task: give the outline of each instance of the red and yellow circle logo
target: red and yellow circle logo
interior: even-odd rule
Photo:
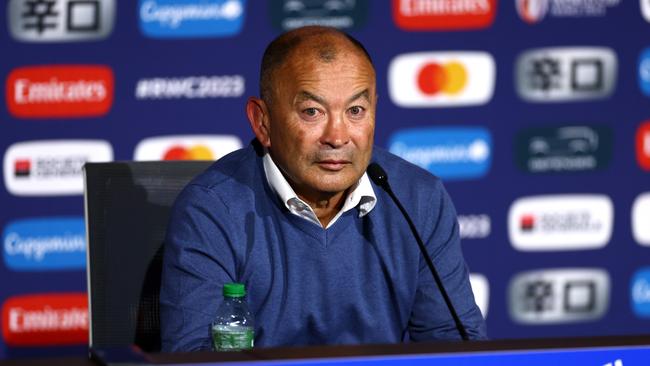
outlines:
[[[179,145],[175,145],[171,147],[164,153],[163,160],[215,160],[212,152],[207,146],[203,145],[195,145],[188,147],[183,146]]]
[[[460,94],[467,84],[468,78],[467,71],[465,67],[461,62],[453,61],[444,63],[438,63],[434,62],[425,64],[420,70],[417,75],[417,80],[418,86],[421,92],[427,95],[432,96],[439,94],[453,95]]]

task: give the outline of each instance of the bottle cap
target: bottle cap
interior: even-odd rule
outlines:
[[[242,297],[246,295],[245,287],[244,284],[240,283],[226,283],[223,287],[223,295],[226,297]]]

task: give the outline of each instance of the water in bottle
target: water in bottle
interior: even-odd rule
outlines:
[[[246,291],[244,285],[240,283],[229,283],[224,285],[223,290],[223,302],[217,311],[216,317],[211,326],[211,331],[213,344],[215,351],[234,351],[252,349],[254,340],[254,327],[253,318],[248,308],[245,298]]]

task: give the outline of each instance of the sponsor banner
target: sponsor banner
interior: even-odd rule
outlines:
[[[242,142],[238,137],[230,135],[179,135],[175,136],[163,136],[146,138],[137,144],[134,155],[134,160],[141,161],[174,160],[216,160],[233,151],[242,148]]]
[[[112,31],[114,25],[116,9],[116,0],[50,0],[44,1],[10,0],[8,6],[8,19],[9,31],[14,39],[25,42],[56,42],[98,40],[106,38]]]
[[[2,330],[5,343],[10,346],[39,346],[62,345],[82,345],[88,343],[88,299],[85,293],[50,293],[48,294],[34,294],[11,297],[6,300],[2,307]]]
[[[602,169],[608,166],[613,153],[613,133],[611,128],[604,126],[564,126],[560,127],[531,128],[518,132],[515,143],[515,154],[517,166],[524,171],[532,173],[565,172],[584,171]]]
[[[638,270],[632,277],[630,287],[631,303],[633,312],[639,317],[644,318],[650,318],[650,267],[645,267]]]
[[[487,279],[484,275],[476,273],[470,273],[470,283],[474,297],[475,301],[481,312],[484,318],[487,318],[489,302],[489,284]]]
[[[75,195],[83,193],[83,180],[82,167],[87,162],[105,162],[112,161],[113,157],[112,147],[108,142],[100,140],[42,140],[15,143],[8,148],[5,154],[3,164],[4,180],[6,188],[11,194],[19,196]]]
[[[185,38],[208,37],[222,37],[233,36],[241,32],[244,23],[246,0],[139,0],[138,7],[139,11],[140,29],[144,35],[154,38]]]
[[[388,146],[390,151],[406,160],[427,170],[445,180],[476,179],[486,175],[491,165],[492,155],[492,139],[488,130],[480,127],[431,127],[433,128],[413,129],[399,131],[390,137]]]
[[[469,215],[458,215],[457,219],[458,219],[460,235],[461,239],[483,239],[488,237],[491,232],[491,220],[489,215],[485,214],[473,214]]]
[[[641,245],[646,246],[650,246],[650,192],[646,192],[639,195],[635,200],[632,207],[632,211],[631,215],[632,219],[632,230],[635,241]]]
[[[443,0],[392,0],[393,18],[397,26],[402,29],[414,31],[461,30],[479,29],[491,26],[495,19],[497,4],[497,0],[457,0],[453,1]]]
[[[94,65],[51,65],[47,66],[23,67],[14,69],[8,76],[6,84],[6,100],[9,111],[13,116],[21,118],[55,118],[100,116],[106,114],[110,109],[113,101],[114,81],[112,70],[108,66]]]
[[[563,194],[561,195],[533,196],[517,199],[510,207],[508,215],[508,229],[510,241],[515,249],[522,251],[554,251],[600,249],[607,245],[612,235],[614,218],[613,203],[607,195],[585,194]]]
[[[640,89],[645,96],[650,96],[650,48],[645,48],[641,53],[639,57],[638,64],[638,82]],[[647,0],[646,2],[650,4]]]
[[[142,79],[138,80],[135,90],[135,99],[140,100],[181,99],[229,98],[242,96],[245,91],[245,78],[241,75],[228,75],[218,76],[197,76],[175,77],[159,77]]]
[[[495,83],[495,63],[493,58],[489,53],[474,51],[451,51],[447,52],[422,52],[397,55],[390,63],[388,79],[390,99],[397,105],[401,107],[447,107],[479,105],[488,103],[492,97]]]
[[[47,217],[16,220],[8,223],[3,232],[3,257],[5,265],[12,270],[21,271],[37,271],[85,269],[86,259],[86,246],[85,223],[83,217]]]
[[[540,22],[547,18],[564,18],[572,20],[576,18],[593,18],[606,16],[608,11],[622,3],[622,0],[516,0],[516,7],[521,19],[528,23],[533,24]]]
[[[530,102],[552,102],[599,99],[608,97],[614,92],[617,76],[617,57],[612,49],[600,47],[558,47],[556,48],[543,48],[528,50],[519,56],[516,63],[516,76],[517,92],[521,98]]]
[[[317,25],[337,28],[342,29],[355,29],[359,28],[365,24],[368,12],[369,4],[369,0],[271,0],[269,7],[272,25],[277,29],[284,30],[289,30],[305,26]]]
[[[643,170],[650,171],[650,121],[646,121],[641,123],[636,133],[636,153],[637,161],[639,165]]]
[[[603,317],[609,307],[610,289],[610,276],[605,270],[592,268],[566,268],[564,269],[546,269],[519,273],[512,280],[509,287],[509,308],[512,319],[518,323],[535,325],[597,320]]]

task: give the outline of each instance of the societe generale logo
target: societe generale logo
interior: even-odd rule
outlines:
[[[216,160],[229,153],[242,147],[242,142],[238,137],[230,135],[179,135],[177,136],[164,136],[147,138],[141,141],[136,147],[134,155],[134,160],[139,161],[177,160]]]
[[[646,192],[639,195],[635,200],[632,207],[632,230],[635,241],[641,245],[650,246],[650,192]]]
[[[560,195],[534,196],[517,199],[510,207],[508,217],[508,227],[509,239],[515,248],[522,251],[553,251],[598,249],[604,247],[609,241],[612,234],[614,217],[613,204],[610,198],[605,195],[589,194],[563,194]]]
[[[413,31],[442,30],[458,30],[479,29],[488,27],[493,23],[496,14],[497,0],[467,0],[445,1],[417,0],[393,0],[393,17],[396,24],[401,29]]]
[[[2,330],[5,343],[11,346],[37,346],[86,344],[88,340],[88,299],[85,293],[52,293],[50,294],[34,294],[11,297],[6,300],[2,307]]]
[[[643,170],[650,171],[650,121],[644,121],[639,127],[636,133],[636,154],[637,160],[639,165]]]
[[[485,104],[492,98],[495,82],[495,65],[493,57],[489,53],[477,51],[421,52],[398,55],[391,62],[389,68],[389,92],[392,102],[401,107],[445,107],[479,105]]]
[[[610,290],[610,278],[608,273],[602,269],[592,268],[562,268],[560,269],[547,269],[530,271],[517,274],[510,283],[509,290],[509,308],[511,316],[517,323],[526,324],[551,324],[598,320],[605,314],[609,306]]]
[[[11,194],[19,196],[77,195],[83,193],[83,165],[87,162],[105,162],[113,160],[113,151],[111,146],[108,142],[101,140],[43,140],[13,143],[7,150],[4,156],[3,163],[4,180],[6,188]]]
[[[109,67],[98,65],[52,65],[15,68],[9,75],[6,82],[6,99],[9,112],[14,116],[20,118],[56,118],[102,116],[110,110],[113,101],[114,85],[114,79],[112,71]]]

